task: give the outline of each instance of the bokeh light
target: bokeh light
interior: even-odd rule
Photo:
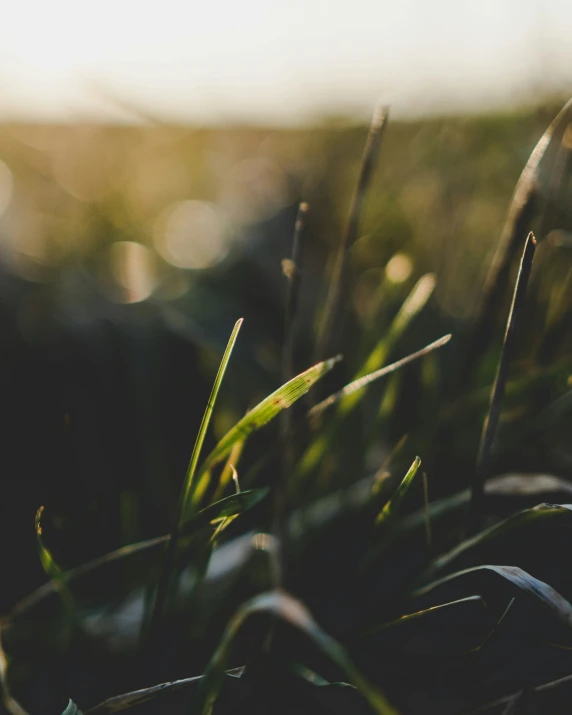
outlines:
[[[213,203],[195,200],[187,200],[174,203],[162,213],[155,226],[154,237],[156,248],[165,261],[178,268],[191,269],[206,269],[214,266],[222,260],[228,252],[229,244],[225,236],[225,225],[220,213]]]
[[[397,253],[388,262],[385,270],[388,280],[394,283],[402,283],[408,279],[413,269],[413,264],[411,259],[408,255],[401,253]]]
[[[153,292],[157,284],[156,260],[151,250],[140,243],[132,241],[122,241],[112,244],[110,251],[110,271],[120,290],[120,302],[129,303],[136,303],[147,299]]]
[[[258,157],[241,161],[229,170],[223,178],[219,201],[233,223],[247,224],[265,220],[276,214],[281,209],[288,204],[289,198],[288,183],[286,175],[278,164],[268,159]]]

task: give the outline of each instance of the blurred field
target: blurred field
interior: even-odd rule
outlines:
[[[1,334],[0,391],[4,442],[0,458],[4,493],[0,510],[0,539],[11,538],[18,547],[3,555],[2,571],[18,570],[21,558],[26,567],[1,594],[2,610],[43,578],[35,557],[33,519],[36,508],[45,503],[47,536],[64,566],[72,565],[131,541],[165,532],[219,357],[234,321],[243,315],[245,323],[214,424],[217,437],[254,402],[279,384],[286,286],[280,261],[288,255],[298,201],[311,204],[302,293],[302,327],[296,362],[300,371],[311,363],[314,306],[323,298],[330,253],[344,227],[367,129],[339,119],[296,131],[250,128],[199,129],[174,126],[0,126],[0,330]],[[433,271],[438,282],[431,308],[402,348],[415,349],[447,331],[455,332],[473,312],[503,225],[513,188],[534,145],[561,105],[557,104],[500,116],[433,119],[414,123],[390,122],[367,202],[360,237],[352,252],[351,316],[342,352],[353,351],[352,324],[366,328],[370,347],[420,275]],[[533,285],[536,307],[526,327],[529,367],[537,370],[570,352],[570,332],[561,331],[548,347],[541,332],[555,320],[566,326],[571,274],[567,240],[569,202],[564,191],[550,249],[538,251],[542,268]],[[386,433],[386,448],[416,426],[439,401],[439,382],[412,371],[414,385],[429,385],[432,402],[416,415],[417,403],[405,397]],[[572,470],[571,454],[546,442],[532,457],[515,444],[501,465],[506,470],[537,462],[563,476]],[[535,410],[566,392],[567,370],[536,394]],[[472,445],[459,445],[460,462],[451,454],[449,480],[457,468],[471,464],[479,430]],[[485,399],[473,397],[482,411],[495,362],[480,377]],[[367,340],[350,359],[353,367],[368,347]],[[505,319],[505,306],[499,306],[499,327]]]

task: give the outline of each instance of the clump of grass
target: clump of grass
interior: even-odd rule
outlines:
[[[348,344],[345,358],[358,363],[354,379],[295,420],[290,408],[336,366],[340,356],[324,360],[293,376],[294,329],[301,272],[301,240],[307,208],[302,204],[297,219],[292,257],[284,264],[289,283],[281,386],[248,412],[219,441],[205,458],[200,455],[241,323],[237,321],[222,359],[195,443],[170,534],[123,549],[64,574],[40,538],[40,557],[52,582],[17,606],[0,625],[2,678],[7,709],[14,715],[43,713],[71,695],[63,713],[162,712],[230,715],[239,712],[307,712],[460,715],[471,712],[501,712],[526,706],[530,712],[564,712],[572,669],[572,578],[562,566],[559,547],[572,530],[571,484],[558,476],[543,474],[495,475],[495,448],[502,444],[502,414],[507,399],[522,393],[508,382],[509,368],[517,369],[515,339],[530,275],[536,239],[530,234],[524,250],[490,398],[474,476],[462,475],[450,489],[433,463],[430,481],[438,496],[429,501],[427,473],[416,479],[422,460],[409,452],[422,440],[400,438],[372,475],[357,467],[336,489],[334,475],[349,448],[384,425],[373,385],[386,376],[402,375],[402,386],[411,391],[415,368],[452,352],[449,334],[390,362],[406,337],[419,343],[419,317],[427,309],[436,281],[431,274],[421,277],[365,358],[353,356]],[[319,356],[334,340],[348,280],[347,251],[356,239],[362,205],[388,112],[382,111],[372,123],[346,233],[341,244],[316,346]],[[249,439],[280,415],[284,417],[277,446],[283,457],[281,467],[270,458],[262,470],[249,470]],[[534,167],[553,137],[549,132],[522,177],[510,223],[509,253],[532,206]],[[60,627],[71,618],[70,604],[83,633],[80,652],[60,639]],[[483,419],[481,389],[472,380],[461,389],[479,407],[475,427]],[[170,683],[150,682],[161,659],[174,669]],[[440,434],[444,424],[438,410],[430,412],[424,435]],[[468,361],[495,362],[487,340]],[[262,471],[275,499],[265,499],[268,489],[255,484]],[[423,380],[418,379],[414,402],[424,400]],[[415,404],[408,402],[404,410],[410,427]],[[240,457],[242,487],[238,486],[236,463]],[[456,392],[453,404],[432,403],[459,410]],[[142,626],[149,637],[142,645],[139,638]],[[287,571],[287,591],[279,575]],[[467,381],[473,371],[461,366]],[[81,678],[67,676],[86,668]],[[127,686],[120,692],[121,672]]]

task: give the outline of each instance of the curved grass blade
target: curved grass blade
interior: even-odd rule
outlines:
[[[469,573],[475,573],[481,571],[490,571],[510,582],[519,589],[539,601],[549,610],[564,624],[572,628],[572,605],[554,589],[548,584],[534,577],[519,567],[513,566],[491,565],[483,565],[456,572],[425,586],[413,593],[413,597],[418,597],[427,594],[442,585]]]
[[[234,469],[238,464],[244,448],[245,442],[244,440],[234,444],[229,454],[226,462],[221,472],[213,499],[217,500],[221,498],[227,486],[233,477],[234,473]]]
[[[381,692],[360,673],[340,644],[320,628],[304,605],[286,592],[276,590],[261,594],[245,603],[232,618],[205,672],[204,677],[200,684],[192,712],[196,715],[211,715],[224,675],[226,665],[234,639],[247,619],[253,614],[266,613],[283,619],[303,632],[339,667],[345,672],[350,683],[359,689],[378,715],[397,715],[397,712]]]
[[[324,411],[337,404],[342,400],[355,392],[364,388],[373,382],[397,370],[415,360],[447,344],[450,340],[452,336],[448,334],[417,351],[397,361],[378,370],[369,373],[351,382],[341,389],[313,407],[308,413],[308,418],[315,418],[321,415]]]
[[[437,573],[447,568],[459,558],[469,551],[501,537],[508,533],[531,525],[547,519],[557,518],[567,514],[572,520],[572,505],[562,505],[542,504],[523,511],[487,528],[470,538],[463,541],[447,553],[436,560],[429,571],[429,575]]]
[[[61,715],[82,715],[82,712],[74,702],[70,699],[68,704],[65,709]]]
[[[399,486],[395,494],[385,505],[378,515],[375,522],[377,527],[386,526],[397,516],[400,507],[404,499],[421,464],[421,459],[415,456],[415,459]]]
[[[508,214],[486,282],[481,303],[470,331],[463,354],[460,368],[453,385],[454,390],[461,389],[465,390],[470,381],[478,359],[486,352],[492,339],[495,322],[494,318],[498,307],[502,300],[509,277],[511,266],[530,227],[531,221],[540,202],[540,187],[541,165],[550,159],[552,154],[560,148],[563,134],[570,121],[572,110],[572,99],[563,108],[545,131],[532,152],[523,170],[515,188]],[[539,239],[543,239],[543,235],[539,233]]]
[[[221,384],[243,321],[242,317],[236,322],[221,361],[199,429],[191,456],[186,476],[179,499],[168,545],[166,550],[149,623],[148,636],[150,644],[158,630],[168,590],[175,559],[180,526],[182,521],[193,514],[193,505],[189,503],[194,485],[195,474],[200,454]]]
[[[290,407],[299,399],[308,392],[313,385],[328,372],[341,360],[341,355],[322,362],[318,363],[289,381],[263,400],[242,418],[219,442],[205,460],[199,471],[199,476],[204,475],[226,456],[236,443],[243,441],[251,434],[265,425],[278,415],[281,411]]]
[[[486,498],[504,497],[508,499],[534,497],[555,497],[559,499],[565,496],[572,498],[572,484],[560,478],[551,475],[537,474],[524,475],[514,474],[508,474],[488,480],[485,486],[485,494]],[[447,497],[429,503],[429,514],[432,521],[439,521],[446,516],[454,513],[463,508],[468,504],[471,492],[467,489]],[[399,532],[408,532],[425,527],[426,517],[425,510],[418,510],[404,517],[400,522],[397,528]]]

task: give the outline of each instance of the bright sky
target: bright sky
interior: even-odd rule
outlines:
[[[378,100],[392,104],[395,115],[480,108],[535,101],[554,91],[572,94],[572,0],[247,0],[162,0],[158,2],[123,0],[10,0],[3,8],[0,30],[0,118],[61,120],[126,118],[120,103],[136,106],[152,115],[180,120],[217,122],[231,120],[288,123],[326,114],[354,111],[367,114]]]

